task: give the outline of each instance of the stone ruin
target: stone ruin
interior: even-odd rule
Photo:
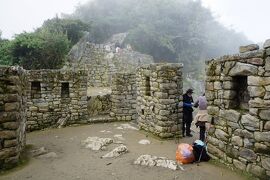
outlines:
[[[182,135],[182,106],[181,104],[183,91],[182,88],[182,64],[152,64],[148,65],[144,65],[138,68],[137,75],[137,106],[138,120],[137,120],[139,127],[147,131],[149,131],[158,136],[164,138],[172,137],[176,135]]]
[[[52,127],[60,127],[73,124],[82,124],[100,122],[123,121],[135,121],[139,118],[139,123],[140,127],[161,137],[171,137],[178,134],[177,132],[180,128],[181,118],[181,108],[177,109],[181,100],[182,90],[181,64],[150,64],[138,69],[137,73],[114,73],[111,86],[112,90],[110,95],[105,98],[94,99],[87,96],[89,74],[86,69],[79,67],[75,67],[56,70],[24,70],[18,67],[0,67],[0,160],[1,164],[0,168],[8,168],[16,164],[19,160],[20,154],[25,144],[25,131],[30,131],[39,130]],[[103,108],[94,111],[95,107],[93,104],[99,102]],[[100,115],[104,118],[95,118],[95,115]],[[153,99],[149,99],[152,93]],[[142,111],[146,111],[143,116]],[[155,103],[154,107],[151,101]],[[147,79],[144,78],[148,75]]]
[[[30,131],[43,129],[49,127],[58,126],[77,123],[81,123],[86,122],[87,118],[87,72],[83,70],[31,70],[26,72],[26,75],[28,80],[26,88],[27,92],[27,130]]]
[[[16,165],[25,144],[25,130],[31,131],[51,127],[73,124],[99,122],[92,118],[93,114],[88,112],[89,101],[92,97],[87,96],[87,87],[92,86],[98,86],[111,85],[112,93],[105,99],[99,98],[99,104],[109,104],[96,113],[101,115],[105,112],[109,121],[125,120],[126,121],[137,120],[139,127],[156,135],[163,138],[181,136],[182,108],[182,64],[150,64],[138,65],[137,71],[113,72],[111,81],[92,79],[89,67],[80,65],[69,67],[59,70],[48,70],[28,71],[15,67],[0,67],[0,168],[8,168]],[[207,62],[206,76],[206,95],[209,102],[208,108],[210,119],[214,120],[215,126],[211,128],[208,138],[208,148],[212,157],[219,159],[226,164],[233,165],[239,169],[250,172],[261,178],[269,178],[270,174],[270,121],[269,117],[270,99],[270,39],[264,43],[264,49],[259,50],[257,45],[244,46],[240,48],[240,54],[222,57]]]
[[[208,110],[210,118],[214,120],[215,125],[209,133],[208,142],[209,151],[214,158],[218,159],[227,164],[232,165],[241,170],[249,172],[263,179],[270,179],[270,88],[270,40],[266,40],[263,49],[259,49],[259,45],[250,45],[240,47],[240,54],[225,56],[207,62],[206,76],[206,95],[209,103]]]
[[[18,163],[20,158],[21,152],[25,146],[26,140],[25,132],[26,120],[26,92],[24,87],[26,86],[26,77],[23,69],[19,68],[11,67],[0,67],[0,169],[7,169],[12,167]]]

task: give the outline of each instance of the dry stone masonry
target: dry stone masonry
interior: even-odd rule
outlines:
[[[176,135],[181,135],[182,117],[182,106],[181,106],[183,90],[182,89],[182,64],[151,64],[141,66],[137,71],[137,103],[138,123],[139,127],[159,136],[160,137],[165,138],[172,137]]]
[[[69,70],[33,70],[27,72],[28,81],[27,100],[27,129],[30,131],[41,129],[53,126],[78,123],[82,123],[86,120],[87,116],[87,76],[86,71],[82,70],[75,70],[77,71]]]
[[[117,73],[113,76],[112,91],[111,97],[112,103],[112,107],[111,111],[110,116],[116,119],[117,120],[128,121],[135,120],[137,119],[136,106],[136,96],[137,98],[136,91],[136,75],[134,74],[121,73]]]
[[[263,179],[270,179],[270,39],[264,43],[264,49],[259,49],[259,46],[254,44],[240,47],[240,54],[224,56],[207,62],[206,95],[209,103],[208,112],[214,120],[216,128],[212,128],[209,135],[209,152],[215,157],[244,171],[247,171]]]
[[[26,101],[25,87],[26,83],[25,73],[23,69],[15,67],[5,67],[1,66],[0,69],[0,169],[7,169],[12,167],[16,165],[19,161],[21,153],[25,145],[25,137],[26,111],[25,107]]]

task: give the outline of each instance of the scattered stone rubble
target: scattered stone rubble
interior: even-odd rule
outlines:
[[[117,147],[110,152],[106,154],[103,156],[101,157],[104,158],[113,158],[118,157],[128,152],[128,148],[124,145],[121,145]]]
[[[147,145],[152,143],[150,141],[146,139],[143,139],[138,142],[138,143],[143,145]]]
[[[169,160],[165,157],[160,157],[149,155],[141,155],[135,162],[134,160],[134,164],[139,165],[152,167],[155,166],[159,167],[168,168],[174,170],[175,170],[179,169],[184,170],[181,166],[176,163],[178,162],[171,160]]]
[[[86,148],[94,150],[94,151],[103,150],[107,147],[106,146],[112,143],[113,143],[113,139],[109,138],[105,138],[93,137],[88,137],[86,140],[82,141],[82,145]]]
[[[127,123],[123,124],[122,124],[115,129],[123,130],[126,129],[135,130],[139,130],[139,129]]]

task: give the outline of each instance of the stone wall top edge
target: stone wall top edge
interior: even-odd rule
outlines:
[[[260,49],[258,50],[250,51],[242,53],[233,54],[229,55],[225,55],[218,57],[206,60],[205,63],[208,64],[211,62],[215,61],[216,62],[221,62],[219,63],[230,61],[243,61],[247,59],[258,58],[264,58],[265,56],[265,49]]]
[[[2,66],[1,64],[0,69],[0,77],[3,76],[15,75],[19,76],[24,74],[26,71],[22,68],[18,66]]]

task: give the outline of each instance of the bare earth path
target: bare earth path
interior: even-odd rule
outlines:
[[[77,180],[128,180],[172,180],[176,179],[187,180],[238,180],[245,179],[245,177],[224,167],[220,167],[211,163],[201,163],[199,167],[195,164],[183,165],[184,171],[180,170],[175,171],[158,167],[148,167],[133,165],[133,161],[143,154],[149,154],[159,156],[163,156],[173,160],[175,159],[175,153],[176,145],[174,140],[162,141],[149,136],[147,138],[145,132],[128,129],[116,129],[123,123],[110,123],[108,124],[97,124],[74,127],[69,127],[62,129],[49,129],[44,131],[34,132],[27,134],[27,144],[31,144],[37,147],[45,147],[51,152],[55,152],[58,156],[57,158],[47,159],[32,158],[28,164],[22,167],[0,176],[0,180]],[[123,134],[124,142],[128,147],[129,153],[115,159],[102,159],[99,158],[117,145],[109,145],[107,151],[92,151],[81,146],[81,141],[90,136],[107,137],[112,137],[116,134]],[[151,145],[142,145],[137,142],[142,139],[147,139],[151,141]],[[181,142],[191,143],[194,139],[184,138]],[[107,132],[99,132],[105,130]]]

